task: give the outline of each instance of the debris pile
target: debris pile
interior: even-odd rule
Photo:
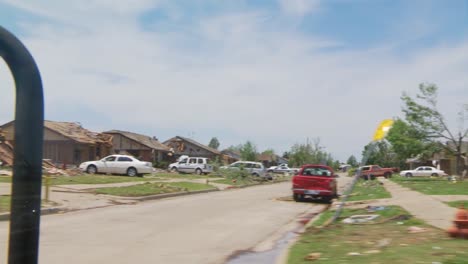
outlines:
[[[12,166],[13,164],[13,156],[14,158],[13,151],[13,146],[9,143],[6,141],[0,141],[0,161],[3,167],[4,166]]]
[[[50,175],[55,175],[74,176],[82,173],[77,169],[60,169],[48,160],[43,160],[42,166],[43,170],[43,174]],[[0,162],[2,166],[6,166],[11,167],[13,166],[13,162],[14,156],[13,149],[13,145],[6,141],[0,141]]]

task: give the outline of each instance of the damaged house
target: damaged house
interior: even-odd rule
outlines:
[[[196,157],[204,157],[208,158],[212,160],[221,159],[221,152],[208,146],[199,143],[194,140],[180,136],[176,136],[162,143],[170,148],[176,158],[184,155]]]
[[[151,162],[159,162],[164,161],[168,159],[170,155],[170,148],[167,146],[159,142],[155,137],[151,137],[135,133],[125,131],[115,130],[114,130],[104,132],[102,133],[112,136],[112,140],[113,148],[114,152],[120,154],[126,154],[131,155],[141,160]]]
[[[67,122],[46,121],[44,123],[44,135],[43,158],[51,161],[57,165],[78,165],[84,161],[95,160],[105,157],[111,153],[112,143],[112,136],[100,133],[96,133],[83,128],[79,123]],[[5,141],[9,143],[14,147],[14,120],[1,126],[0,128],[3,132]]]

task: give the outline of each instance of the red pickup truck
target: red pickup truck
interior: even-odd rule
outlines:
[[[373,180],[377,177],[381,177],[390,178],[394,172],[394,168],[383,168],[377,165],[366,165],[368,166],[364,166],[360,167],[361,171],[361,177],[365,179],[369,179]]]

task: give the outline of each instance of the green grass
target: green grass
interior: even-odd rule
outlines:
[[[320,259],[313,261],[313,263],[360,263],[378,263],[382,264],[391,263],[431,263],[435,262],[446,263],[467,263],[468,253],[466,249],[466,240],[449,238],[445,231],[426,225],[423,221],[413,218],[404,221],[398,216],[409,216],[408,212],[397,206],[389,206],[385,210],[375,212],[380,215],[374,224],[351,225],[340,223],[344,218],[358,214],[369,214],[365,209],[345,209],[342,215],[337,223],[322,229],[311,227],[300,237],[298,242],[291,249],[288,260],[289,264],[312,263],[304,259],[310,253],[321,253]],[[327,220],[335,212],[325,212],[313,225],[320,225]],[[425,232],[410,234],[406,229],[411,226],[426,228]],[[362,254],[358,256],[349,256],[350,251]],[[371,250],[380,250],[376,254],[364,253]]]
[[[136,177],[122,176],[102,175],[98,175],[82,174],[84,175],[70,176],[52,176],[49,181],[51,185],[61,185],[84,184],[105,184],[112,183],[133,182],[149,181],[156,180],[160,180],[159,178],[152,176]],[[0,182],[6,182],[11,183],[11,177],[0,177]],[[43,177],[43,184],[45,184],[45,180]]]
[[[468,195],[468,180],[463,181],[459,181],[455,183],[449,181],[445,178],[414,177],[410,178],[402,177],[392,177],[391,180],[403,186],[422,193],[430,195]]]
[[[187,179],[191,180],[196,179],[200,179],[219,178],[220,176],[213,173],[206,175],[201,175],[182,173],[158,173],[154,176],[158,178],[169,179]]]
[[[199,183],[183,182],[170,183],[156,182],[145,182],[147,183],[130,186],[122,187],[117,187],[99,188],[95,190],[96,193],[101,194],[105,194],[119,196],[126,196],[131,197],[144,196],[158,194],[170,193],[188,191],[198,191],[203,190],[214,189],[214,186]]]
[[[354,201],[369,200],[376,199],[391,198],[391,196],[389,192],[387,192],[383,186],[379,181],[375,180],[367,181],[363,180],[359,180],[356,184],[347,201]]]
[[[0,195],[0,213],[6,212],[10,211],[10,207],[11,197],[6,195],[2,195],[1,197]]]
[[[11,176],[7,176],[1,175],[0,178],[0,182],[7,183],[11,183]]]
[[[84,174],[77,176],[57,176],[50,180],[50,184],[55,185],[80,184],[105,184],[112,183],[133,182],[137,182],[157,180],[159,179],[152,176],[136,177],[123,176],[101,175],[94,175]]]
[[[445,203],[449,205],[449,206],[457,208],[461,205],[465,206],[463,207],[467,209],[468,209],[468,200],[462,200],[460,201],[455,201],[447,202]]]

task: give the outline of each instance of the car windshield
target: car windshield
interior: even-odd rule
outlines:
[[[332,172],[328,169],[327,168],[315,167],[311,167],[309,168],[305,168],[303,171],[302,175],[307,176],[325,176],[327,177],[332,176]]]
[[[454,222],[454,210],[468,202],[468,0],[86,0],[0,0],[0,263],[18,264],[185,263],[203,264],[330,263],[457,263],[468,259],[458,239],[468,233]],[[342,221],[353,216],[376,214],[379,218],[354,225]]]

